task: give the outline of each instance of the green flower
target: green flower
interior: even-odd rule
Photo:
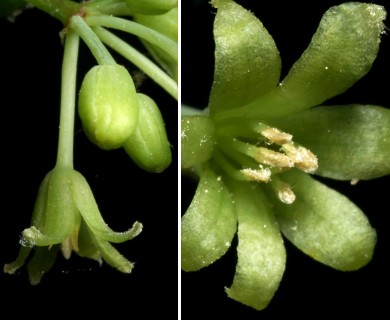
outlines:
[[[378,51],[386,13],[382,6],[353,2],[330,8],[324,15],[310,44],[293,66],[287,76],[280,82],[281,61],[276,45],[259,20],[251,13],[230,0],[212,1],[217,10],[214,24],[215,54],[214,80],[207,109],[200,112],[184,107],[181,134],[183,172],[198,176],[199,182],[194,198],[182,219],[182,270],[196,271],[214,262],[227,252],[236,233],[238,237],[236,272],[231,286],[226,290],[229,297],[258,310],[265,309],[277,290],[285,269],[286,252],[283,242],[285,238],[314,259],[337,270],[350,271],[363,267],[371,260],[376,242],[376,233],[362,211],[346,197],[316,180],[311,175],[355,182],[359,180],[376,178],[390,173],[390,110],[374,105],[323,106],[325,101],[347,90],[370,70]]]
[[[32,226],[22,231],[21,247],[18,258],[12,263],[5,265],[4,272],[12,274],[24,265],[32,250],[36,251],[27,266],[31,284],[38,284],[45,273],[50,270],[54,263],[59,248],[66,259],[70,258],[72,251],[83,257],[91,258],[102,263],[102,259],[111,266],[124,273],[130,273],[134,264],[123,257],[109,242],[119,243],[132,239],[142,231],[142,225],[136,221],[132,228],[124,232],[115,232],[110,229],[102,218],[89,185],[83,176],[72,168],[62,167],[56,167],[47,174],[40,186],[32,218]]]

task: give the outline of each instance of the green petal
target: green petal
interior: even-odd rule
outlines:
[[[317,30],[308,47],[297,62],[293,66],[281,85],[264,97],[247,106],[241,113],[247,113],[247,117],[260,116],[279,116],[296,112],[316,106],[333,97],[344,92],[369,71],[377,55],[379,48],[381,34],[385,31],[383,21],[386,16],[386,10],[379,5],[354,2],[349,2],[330,8],[324,15]]]
[[[30,261],[27,267],[29,275],[30,284],[35,285],[39,284],[43,275],[47,273],[52,267],[55,261],[56,255],[58,250],[58,246],[54,246],[50,248],[48,247],[36,247],[34,255]]]
[[[92,239],[88,230],[88,227],[84,221],[82,220],[80,224],[80,227],[78,237],[78,249],[77,254],[81,256],[82,257],[86,257],[95,260],[100,260],[101,256],[99,252]]]
[[[111,229],[108,226],[104,221],[101,215],[92,192],[87,181],[85,179],[79,172],[75,171],[72,177],[73,194],[76,206],[91,232],[97,237],[111,242],[118,243],[126,241],[131,239],[138,235],[142,230],[142,224],[138,222],[134,223],[132,228],[124,232],[115,232]]]
[[[49,173],[47,173],[40,185],[38,191],[34,207],[32,218],[32,226],[34,226],[38,228],[42,227],[42,224],[44,220],[44,216],[46,208],[47,199],[48,193],[48,188],[50,179],[52,172],[51,170]]]
[[[96,247],[99,251],[105,262],[111,266],[124,273],[131,273],[132,269],[133,269],[134,265],[133,263],[129,261],[114,248],[108,241],[101,239],[97,238],[91,231],[90,233],[91,238]]]
[[[224,255],[230,246],[236,230],[236,220],[235,211],[232,199],[228,190],[222,181],[209,167],[202,172],[200,181],[198,185],[196,193],[190,205],[182,219],[181,230],[181,262],[183,271],[196,271],[212,263]]]
[[[371,4],[355,3],[351,2],[330,8],[324,15],[318,28],[309,46],[298,61],[294,65],[283,82],[281,90],[285,95],[294,95],[298,101],[303,100],[299,109],[307,108],[319,104],[328,99],[345,91],[369,71],[379,49],[380,39],[384,29],[383,21],[386,16],[386,10],[381,6]]]
[[[190,115],[181,117],[181,168],[188,168],[194,165],[202,163],[210,159],[213,153],[216,141],[215,138],[215,128],[212,119],[206,115]]]
[[[238,248],[237,246],[238,260],[237,267],[232,286],[226,290],[230,297],[240,302],[259,310],[266,308],[270,302],[278,288],[284,272],[286,256],[284,245],[275,217],[271,211],[271,207],[261,190],[258,186],[254,186],[248,183],[236,183],[233,195],[236,205],[238,221]]]
[[[378,106],[368,105],[348,105],[344,106],[320,107],[282,118],[275,124],[282,129],[292,134],[295,141],[310,149],[318,157],[319,167],[315,174],[322,176],[340,180],[363,179],[370,179],[382,176],[390,173],[390,110]]]
[[[17,258],[14,262],[7,264],[4,265],[4,272],[9,274],[13,274],[14,273],[20,268],[23,266],[32,249],[32,247],[26,247],[22,246],[19,251],[19,254]]]
[[[37,225],[24,230],[22,233],[24,238],[32,244],[39,246],[47,246],[60,243],[70,236],[74,228],[77,211],[73,201],[73,194],[70,188],[70,183],[73,170],[65,168],[56,168],[48,173],[48,178],[44,180],[38,194],[37,203],[35,207],[36,213],[33,214],[33,224]]]
[[[249,11],[232,1],[227,0],[225,1],[218,1],[218,9],[214,23],[215,55],[215,64],[214,81],[210,97],[209,106],[212,113],[240,106],[263,94],[276,86],[279,81],[281,66],[280,56],[272,37],[269,34],[260,21]]]
[[[376,242],[376,232],[370,225],[368,219],[360,209],[347,198],[336,191],[315,180],[305,173],[296,170],[292,170],[282,175],[283,180],[290,183],[296,196],[294,204],[284,204],[279,201],[275,201],[275,209],[280,227],[284,235],[301,250],[316,260],[336,269],[344,271],[349,271],[361,268],[371,260]]]

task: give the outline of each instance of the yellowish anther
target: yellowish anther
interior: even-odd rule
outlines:
[[[281,181],[277,181],[277,183],[273,185],[276,193],[281,202],[288,204],[292,204],[295,200],[296,198],[295,194],[291,188],[291,186],[287,183]]]
[[[290,157],[285,154],[274,151],[263,147],[258,147],[254,155],[255,160],[260,163],[274,167],[281,168],[279,169],[287,168],[291,168],[294,166],[294,162],[290,159]]]
[[[275,128],[269,127],[266,128],[261,130],[260,133],[263,136],[268,139],[270,143],[274,143],[280,145],[282,145],[288,143],[292,141],[292,135],[281,131]]]
[[[70,238],[66,238],[61,244],[61,251],[64,257],[64,258],[68,260],[71,256],[71,254],[73,249],[72,244]]]
[[[350,184],[352,185],[356,185],[359,181],[359,179],[355,178],[353,179],[351,179]]]
[[[61,251],[65,259],[69,259],[71,256],[72,251],[78,252],[79,251],[78,244],[78,233],[79,229],[77,228],[75,228],[75,229],[70,236],[71,237],[66,238],[61,244]]]
[[[268,168],[253,169],[249,168],[245,168],[239,171],[244,175],[246,179],[250,181],[263,182],[269,182],[271,177],[271,170]]]
[[[294,162],[294,166],[299,169],[303,171],[308,173],[312,173],[316,171],[318,167],[318,160],[316,156],[309,150],[301,146],[297,146],[292,143],[282,144],[282,148],[289,158]]]

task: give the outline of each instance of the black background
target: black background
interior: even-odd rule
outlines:
[[[360,182],[354,187],[348,183],[322,179],[320,180],[346,195],[364,211],[378,234],[378,240],[373,260],[365,267],[355,272],[340,272],[320,264],[302,253],[286,241],[287,257],[286,271],[280,286],[268,308],[262,311],[256,311],[228,298],[223,289],[232,283],[236,260],[234,248],[212,265],[197,272],[181,272],[181,309],[182,319],[234,318],[239,319],[278,319],[284,316],[296,319],[316,319],[320,317],[336,319],[342,315],[348,315],[348,319],[358,316],[368,315],[370,319],[386,318],[389,314],[388,303],[389,268],[388,261],[389,231],[388,233],[390,208],[389,201],[390,177]],[[213,73],[213,55],[214,45],[212,35],[212,27],[215,11],[206,0],[182,1],[181,31],[182,47],[182,102],[203,109],[207,104]],[[246,1],[236,1],[254,12],[273,37],[282,57],[282,78],[308,45],[317,27],[322,15],[330,6],[340,4],[344,1]],[[343,94],[328,101],[327,104],[367,103],[380,105],[390,108],[389,83],[390,31],[383,35],[379,54],[370,72],[353,87]],[[181,184],[182,188],[182,215],[189,204],[195,189],[195,184],[183,177]],[[374,3],[383,5],[390,11],[390,2],[381,0]]]
[[[149,79],[144,79],[138,90],[149,95],[157,102],[163,114],[172,148],[173,164],[162,174],[147,173],[135,166],[123,150],[103,151],[87,140],[77,118],[75,132],[75,169],[81,172],[90,184],[104,219],[113,230],[124,231],[137,220],[143,223],[145,229],[136,239],[115,246],[125,256],[136,264],[132,274],[125,275],[104,264],[100,267],[97,262],[74,255],[67,261],[59,254],[53,269],[46,274],[39,286],[30,286],[25,267],[12,276],[0,272],[0,305],[2,316],[11,310],[13,316],[29,314],[38,318],[86,315],[107,315],[111,319],[117,316],[149,318],[156,313],[171,319],[178,318],[178,253],[177,236],[178,232],[177,145],[177,127],[178,119],[177,102]],[[14,261],[18,253],[20,233],[23,229],[30,226],[31,215],[38,187],[45,175],[55,164],[58,133],[61,65],[63,49],[59,36],[62,26],[53,18],[35,9],[31,9],[18,16],[13,24],[5,19],[0,19],[1,103],[2,167],[0,265]],[[80,50],[78,87],[84,74],[95,62],[87,48],[83,44]],[[136,68],[128,64],[130,71],[139,79]],[[129,37],[133,44],[141,48],[135,38]],[[115,55],[120,63],[125,62]]]

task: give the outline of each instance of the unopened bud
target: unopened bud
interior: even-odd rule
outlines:
[[[127,6],[133,13],[137,13],[153,15],[160,15],[178,6],[178,0],[125,0]]]
[[[171,10],[163,14],[156,15],[138,14],[134,15],[134,21],[141,24],[145,26],[153,29],[177,43],[178,41],[178,8],[176,7]],[[177,59],[171,56],[159,47],[150,43],[146,41],[141,40],[149,52],[153,57],[169,74],[175,81],[178,81],[178,66]]]
[[[143,94],[137,93],[140,108],[138,125],[137,126],[134,133],[127,139],[123,146],[127,153],[138,166],[149,172],[161,172],[167,168],[171,162],[171,152],[163,118],[157,105],[151,98]]]
[[[78,110],[85,131],[90,140],[101,148],[107,150],[121,147],[123,144],[134,131],[138,121],[138,115],[139,111],[138,100],[133,81],[129,73],[124,66],[114,65],[101,65],[93,67],[86,75],[82,83],[79,96],[79,103]]]

